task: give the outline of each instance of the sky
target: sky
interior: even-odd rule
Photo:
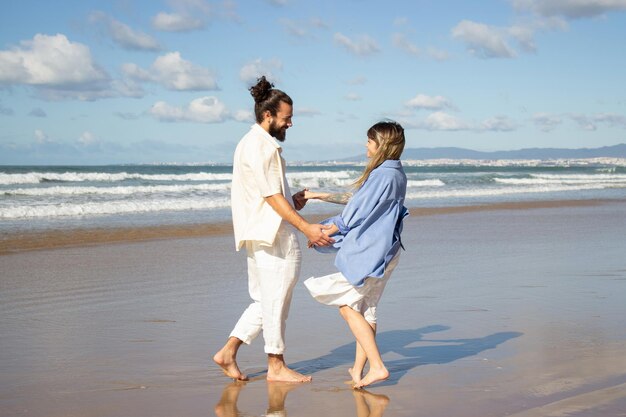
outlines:
[[[7,0],[0,2],[0,165],[87,165],[127,163],[230,163],[235,145],[254,123],[253,100],[248,90],[262,74],[294,100],[293,125],[288,131],[283,153],[288,162],[338,159],[365,153],[366,129],[381,119],[395,119],[405,127],[408,148],[455,147],[486,151],[532,148],[592,148],[626,143],[626,0],[403,0],[218,0],[62,0]]]

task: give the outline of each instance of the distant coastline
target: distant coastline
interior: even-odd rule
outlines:
[[[626,144],[618,144],[618,145],[595,148],[580,148],[576,149],[564,148],[533,148],[505,151],[477,151],[469,149],[450,147],[424,148],[406,148],[403,153],[403,160],[416,160],[420,161],[427,160],[464,160],[479,161],[512,160],[544,161],[553,160],[597,160],[596,163],[608,163],[613,164],[617,160],[626,159]],[[336,162],[361,162],[365,160],[365,154],[339,159]],[[599,159],[605,159],[605,162],[600,162]]]

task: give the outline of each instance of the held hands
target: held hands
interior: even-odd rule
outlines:
[[[308,224],[302,231],[308,239],[307,246],[310,248],[314,246],[329,246],[336,241],[330,236],[334,234],[338,231],[337,226],[333,224],[329,225],[313,224]],[[304,189],[292,195],[292,197],[295,209],[300,210],[304,207],[309,199],[314,199],[322,197],[324,193],[311,192],[308,188],[304,188]]]
[[[317,244],[313,242],[310,239],[307,243],[307,248],[311,248],[315,246],[328,246],[336,241],[329,236],[331,236],[338,232],[338,228],[335,224],[331,224],[329,225],[315,225],[317,226],[321,226],[323,234],[329,239],[330,243],[326,244]]]
[[[307,247],[320,246],[329,246],[336,241],[330,236],[332,228],[337,226],[332,225],[310,224],[307,229],[304,233],[308,240]]]

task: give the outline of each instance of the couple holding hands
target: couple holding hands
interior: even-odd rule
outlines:
[[[389,372],[383,362],[376,343],[376,307],[386,284],[399,259],[403,218],[408,214],[404,202],[406,191],[406,178],[400,159],[405,144],[404,129],[397,123],[389,120],[376,123],[367,132],[367,156],[369,161],[360,177],[355,181],[353,193],[333,194],[304,190],[292,195],[286,178],[280,143],[286,139],[286,131],[292,124],[293,101],[289,96],[262,77],[249,89],[255,101],[256,122],[239,143],[234,154],[231,200],[236,249],[245,248],[247,253],[249,293],[253,301],[242,314],[225,344],[212,358],[220,366],[226,375],[237,380],[248,379],[238,367],[236,359],[241,344],[250,344],[262,331],[268,360],[267,380],[271,381],[308,382],[312,378],[289,368],[284,359],[286,321],[293,292],[300,270],[301,255],[296,230],[301,232],[308,238],[308,245],[323,253],[334,253],[337,273],[307,279],[304,284],[314,298],[322,304],[337,306],[357,341],[354,365],[349,371],[354,388],[361,388],[388,378]],[[345,205],[342,213],[317,224],[309,223],[297,213],[311,198]],[[363,375],[367,361],[370,369]]]

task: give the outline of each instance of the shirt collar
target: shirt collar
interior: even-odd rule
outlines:
[[[402,166],[401,161],[399,160],[386,160],[379,166],[390,168],[401,168]]]
[[[256,123],[250,128],[260,134],[261,137],[276,148],[280,150],[282,149],[282,148],[278,141],[266,131],[257,123]]]

